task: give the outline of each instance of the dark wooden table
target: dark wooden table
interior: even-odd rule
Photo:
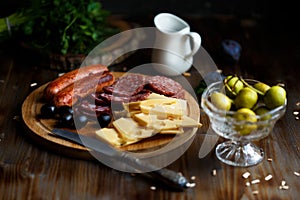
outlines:
[[[254,78],[272,84],[280,82],[285,84],[288,95],[288,102],[286,114],[276,124],[271,134],[259,143],[266,153],[265,158],[260,164],[247,168],[233,167],[223,164],[216,158],[214,150],[203,158],[198,158],[198,153],[205,137],[209,122],[207,116],[201,111],[201,122],[203,126],[199,129],[191,146],[178,160],[171,164],[167,168],[180,172],[197,185],[182,192],[175,192],[161,186],[151,179],[147,179],[143,176],[120,172],[110,168],[96,161],[83,160],[60,155],[59,153],[51,151],[31,140],[27,133],[21,118],[21,106],[27,95],[37,87],[57,77],[59,72],[41,66],[35,61],[38,56],[25,50],[15,47],[14,42],[2,45],[0,59],[0,199],[137,199],[297,199],[300,195],[300,121],[295,118],[293,111],[300,108],[300,86],[299,82],[300,66],[299,35],[284,24],[275,25],[263,19],[228,16],[212,16],[185,18],[190,24],[192,30],[199,32],[202,37],[202,45],[212,57],[224,74],[238,73],[244,77]],[[218,56],[221,43],[225,39],[234,39],[242,45],[242,52],[240,60],[236,65],[227,64]],[[138,64],[150,56],[144,52],[137,52],[121,63],[110,69],[118,70]],[[137,19],[127,19],[143,26],[152,26],[152,17]],[[201,79],[191,71],[190,81],[196,86]],[[250,172],[251,176],[246,179],[241,176],[246,172]],[[268,174],[272,174],[272,179],[268,181],[264,179]],[[255,184],[245,185],[254,180],[261,181]],[[32,87],[31,83],[38,83]]]

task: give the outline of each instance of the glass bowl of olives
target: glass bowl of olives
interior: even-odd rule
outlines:
[[[285,88],[279,85],[270,86],[257,80],[249,79],[245,79],[235,76],[227,76],[224,80],[210,84],[203,93],[201,99],[201,107],[209,118],[211,128],[220,136],[226,139],[226,141],[217,145],[216,150],[216,155],[218,159],[227,164],[234,166],[246,167],[255,165],[261,162],[264,157],[264,151],[253,143],[265,137],[270,134],[275,124],[284,114],[286,110],[287,101]]]

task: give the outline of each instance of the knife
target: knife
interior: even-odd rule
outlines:
[[[165,184],[163,185],[168,187],[168,188],[181,191],[194,185],[189,182],[186,177],[177,172],[164,168],[157,170],[157,167],[147,162],[141,160],[133,155],[117,149],[108,143],[103,140],[93,138],[93,137],[82,135],[69,131],[61,129],[53,129],[52,132],[54,134],[65,139],[69,140],[86,147],[104,155],[115,159],[122,160],[128,164],[132,168],[137,172],[147,171],[146,175],[148,175]]]

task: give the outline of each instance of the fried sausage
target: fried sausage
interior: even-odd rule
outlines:
[[[53,99],[54,96],[68,86],[72,84],[77,80],[79,80],[95,74],[100,74],[106,71],[109,71],[107,67],[100,64],[94,64],[96,65],[91,65],[79,68],[71,71],[57,78],[48,84],[44,91],[44,95],[45,99],[49,101]]]
[[[53,103],[56,107],[65,106],[63,105],[71,106],[75,104],[78,100],[84,98],[94,92],[99,92],[101,91],[103,87],[110,85],[115,81],[114,75],[111,72],[107,71],[106,72],[98,74],[94,74],[84,78],[78,80],[66,87],[55,95],[53,99]]]

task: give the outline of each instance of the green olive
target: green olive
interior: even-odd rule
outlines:
[[[230,75],[226,77],[224,81],[226,93],[229,97],[234,98],[244,86],[243,82],[236,76],[235,76]]]
[[[246,122],[254,123],[257,122],[256,114],[250,109],[248,108],[242,108],[238,110],[237,110],[235,114],[234,113],[234,118],[238,121],[245,121],[245,123],[236,125],[235,128],[235,130],[239,132],[240,135],[247,135],[249,134],[257,128],[257,125],[255,124],[250,124]]]
[[[260,82],[256,83],[253,85],[254,88],[260,91],[264,94],[270,89],[270,86],[264,83]]]
[[[255,91],[248,87],[245,87],[239,92],[234,101],[235,105],[237,109],[242,108],[247,108],[251,109],[257,103],[258,99],[258,95]]]
[[[257,115],[261,116],[260,120],[263,121],[267,120],[271,118],[271,114],[265,114],[268,113],[270,110],[265,106],[261,106],[254,110],[254,111],[256,114]]]
[[[220,92],[213,92],[210,97],[212,104],[219,109],[227,111],[230,110],[232,102],[232,100],[224,94]]]
[[[280,106],[285,104],[286,98],[286,92],[284,88],[278,85],[274,86],[272,86],[266,93],[263,98],[263,100],[265,104],[269,109],[273,109]]]

